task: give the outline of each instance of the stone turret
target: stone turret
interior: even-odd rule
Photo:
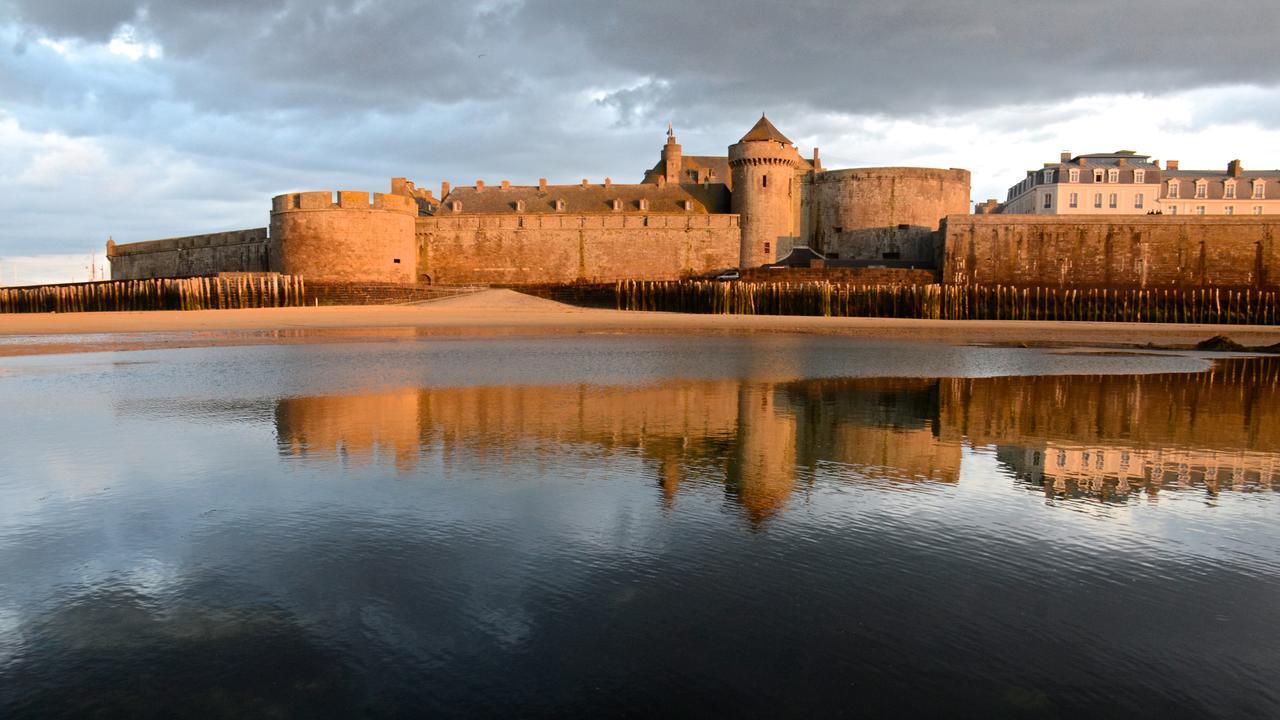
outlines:
[[[732,174],[732,211],[740,216],[741,234],[740,267],[751,268],[776,261],[780,252],[786,253],[797,241],[797,230],[799,226],[800,192],[799,174],[805,163],[789,139],[782,135],[763,115],[754,127],[737,143],[729,147],[729,163]]]
[[[677,143],[673,128],[669,122],[666,145],[662,148],[661,157],[665,174],[664,178],[667,183],[679,184],[681,180],[680,175],[682,167],[682,146]]]

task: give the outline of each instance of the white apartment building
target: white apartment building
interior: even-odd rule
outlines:
[[[1232,160],[1225,171],[1181,170],[1178,161],[1169,161],[1162,170],[1159,161],[1131,150],[1074,156],[1063,152],[1059,162],[1046,164],[1039,170],[1028,171],[1025,179],[1010,188],[1004,203],[988,201],[976,211],[1009,214],[1076,214],[1099,215],[1122,214],[1242,215],[1280,214],[1280,170],[1245,172],[1239,160]]]

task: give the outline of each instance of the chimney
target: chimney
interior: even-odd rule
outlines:
[[[450,192],[450,183],[447,181],[442,181],[441,186],[441,198],[444,198],[448,196]]]
[[[587,178],[583,178],[581,182],[581,186],[586,189],[589,185],[589,182]]]
[[[432,190],[428,189],[424,189],[423,192],[425,199],[434,199]]]
[[[1062,151],[1060,155],[1060,163],[1066,163],[1070,162],[1072,156],[1070,152],[1066,151]]]
[[[476,180],[475,187],[476,191],[479,192],[483,191],[485,187],[485,184],[483,180]]]
[[[813,169],[820,172],[822,170],[821,163],[820,152],[818,147],[813,147]]]
[[[1168,160],[1166,164],[1167,170],[1179,170],[1179,160]]]
[[[1084,166],[1086,162],[1084,157],[1082,156],[1077,158],[1076,159],[1076,164],[1082,167]]]
[[[1227,172],[1232,177],[1240,177],[1243,169],[1241,161],[1238,158],[1229,162]]]
[[[605,188],[610,188],[612,184],[611,182],[611,178],[607,177],[604,180],[604,184]]]
[[[547,180],[544,176],[544,178],[539,178],[539,192],[545,192],[547,188]]]
[[[501,189],[503,190],[507,190],[510,188],[510,184],[509,180],[502,180],[501,183]]]

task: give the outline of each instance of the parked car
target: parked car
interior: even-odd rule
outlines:
[[[714,279],[722,282],[739,280],[741,276],[739,271],[735,269],[736,270],[729,270],[718,275]]]

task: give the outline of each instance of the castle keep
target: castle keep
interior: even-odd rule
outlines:
[[[403,178],[392,179],[390,193],[302,192],[273,197],[269,227],[119,245],[107,243],[113,279],[189,276],[229,272],[284,272],[323,282],[524,284],[631,279],[676,279],[774,263],[799,247],[811,248],[834,264],[894,263],[941,268],[941,224],[947,214],[968,214],[970,173],[959,169],[878,168],[826,171],[816,148],[808,159],[764,116],[723,156],[687,156],[670,128],[658,162],[634,185],[613,182],[525,186],[476,184],[456,187],[443,182],[439,197]]]

